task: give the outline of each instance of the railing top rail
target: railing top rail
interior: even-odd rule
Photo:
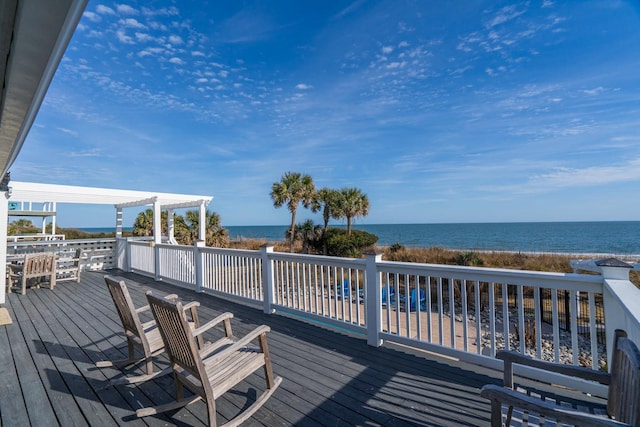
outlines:
[[[280,252],[273,252],[269,254],[269,258],[273,260],[282,261],[288,261],[299,262],[307,264],[325,264],[339,267],[365,269],[366,264],[366,259],[348,258],[342,258],[330,256],[286,253]]]
[[[76,244],[99,243],[115,243],[115,238],[89,238],[87,239],[79,239],[57,240],[30,241],[7,242],[11,247],[30,246],[35,246],[40,245],[44,246],[59,245],[64,245],[66,246]]]
[[[494,268],[444,265],[436,264],[424,264],[401,262],[382,261],[377,264],[378,271],[381,272],[416,275],[434,275],[442,277],[450,277],[456,279],[526,285],[531,286],[558,288],[566,289],[575,286],[588,291],[602,291],[602,276],[594,275],[567,273],[545,272],[526,270],[515,270]]]
[[[227,255],[232,256],[243,256],[251,258],[261,258],[261,252],[257,250],[239,249],[223,248],[201,247],[201,250],[206,253],[215,253]]]

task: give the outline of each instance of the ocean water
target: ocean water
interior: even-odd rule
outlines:
[[[356,224],[354,228],[373,233],[379,237],[378,245],[388,246],[397,243],[410,247],[440,247],[459,250],[492,250],[534,252],[547,252],[581,254],[607,254],[640,255],[640,221],[618,221],[614,222],[541,222],[519,223],[471,223],[449,224],[384,224],[368,225]],[[284,240],[285,233],[288,227],[284,226],[225,226],[231,238],[253,238],[274,241]],[[85,231],[102,232],[113,232],[116,228],[84,228]],[[344,227],[340,225],[331,226]]]
[[[618,221],[614,222],[541,222],[519,223],[472,223],[450,224],[386,224],[366,225],[356,224],[354,228],[373,233],[379,237],[378,245],[390,245],[397,243],[410,247],[439,247],[462,250],[502,250],[506,251],[602,254],[618,254],[631,255],[640,254],[640,221]],[[227,226],[231,238],[258,238],[273,241],[283,240],[288,226]]]

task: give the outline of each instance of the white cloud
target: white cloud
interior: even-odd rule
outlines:
[[[587,89],[583,90],[583,93],[588,94],[586,95],[594,96],[599,94],[604,91],[604,88],[600,86],[600,87],[595,88],[591,89]]]
[[[399,48],[408,47],[409,45],[410,44],[406,41],[401,41],[398,45]]]
[[[119,41],[126,44],[134,44],[133,38],[125,34],[126,33],[122,30],[118,30],[116,33],[116,35]]]
[[[138,14],[138,11],[134,8],[128,5],[124,4],[118,4],[116,7],[117,11],[123,14],[133,15]]]
[[[57,130],[62,131],[60,132],[66,133],[73,136],[78,136],[78,132],[76,131],[71,130],[66,128],[57,128]]]
[[[170,35],[169,37],[169,41],[170,43],[175,45],[177,44],[181,44],[183,43],[183,39],[178,35]]]
[[[405,61],[399,62],[395,61],[390,63],[385,67],[389,69],[402,68],[408,63]]]
[[[198,51],[192,51],[192,56],[199,57],[204,57],[206,56],[204,52]]]
[[[303,90],[311,89],[312,87],[313,86],[302,83],[300,83],[296,85],[296,89]]]
[[[109,7],[105,6],[106,5],[99,4],[96,8],[97,13],[104,15],[114,15],[116,14],[114,10]]]
[[[79,152],[72,152],[68,155],[71,157],[95,157],[102,156],[103,154],[100,149],[94,148],[92,149]]]
[[[85,11],[83,14],[83,16],[93,22],[99,22],[101,19],[101,17],[97,14],[93,12]]]
[[[207,83],[208,81],[208,79],[206,78],[200,78],[196,80],[196,83]]]
[[[640,159],[636,159],[625,164],[613,166],[593,166],[580,169],[574,168],[560,168],[553,172],[536,176],[530,180],[530,184],[541,187],[569,187],[599,185],[623,182],[640,181]]]
[[[229,72],[225,70],[223,70],[218,73],[218,75],[221,77],[226,78],[228,76]]]
[[[179,10],[175,7],[164,8],[158,9],[152,9],[145,7],[142,8],[142,13],[147,16],[174,16],[179,14]]]
[[[185,62],[181,59],[177,57],[173,57],[169,59],[169,62],[174,64],[181,65],[185,64]]]
[[[143,50],[138,53],[139,58],[140,57],[151,56],[163,53],[166,51],[162,48],[155,47],[151,47]]]
[[[516,5],[508,6],[502,8],[498,13],[487,25],[488,28],[491,28],[509,21],[525,13],[525,10],[520,11],[516,10]]]
[[[136,32],[135,35],[136,39],[141,42],[149,42],[154,40],[154,37],[146,33],[144,33]]]
[[[385,46],[381,49],[384,54],[388,54],[392,52],[393,52],[394,48],[391,46]]]
[[[119,22],[120,24],[125,26],[128,27],[142,29],[146,29],[147,27],[143,24],[133,18],[128,18],[126,19],[121,19]]]

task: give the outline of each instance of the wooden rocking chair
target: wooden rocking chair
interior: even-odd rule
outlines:
[[[268,350],[266,333],[271,329],[267,326],[260,326],[243,338],[226,348],[220,349],[215,344],[213,350],[207,345],[198,350],[195,339],[216,324],[216,319],[194,330],[189,328],[182,304],[178,301],[171,301],[155,297],[147,291],[148,302],[155,317],[173,369],[176,383],[176,401],[156,407],[138,409],[136,415],[142,417],[176,409],[185,406],[202,398],[206,402],[210,426],[216,426],[216,411],[215,400],[258,369],[263,367],[266,383],[266,390],[258,397],[254,403],[223,426],[236,426],[248,419],[265,403],[282,381],[281,377],[274,377]],[[192,397],[184,398],[183,386],[196,394]],[[259,342],[259,348],[248,345],[257,338]]]
[[[124,281],[119,281],[112,277],[105,275],[105,280],[122,323],[127,340],[129,358],[115,361],[103,361],[96,363],[96,367],[122,367],[146,361],[146,374],[142,375],[113,379],[109,381],[109,386],[136,383],[171,373],[171,367],[154,373],[152,357],[161,354],[164,350],[164,345],[160,333],[154,320],[142,323],[140,319],[139,314],[150,309],[148,305],[138,308],[134,305]],[[192,302],[183,306],[183,309],[191,311],[191,327],[197,328],[199,324],[196,308],[200,303]],[[232,342],[230,324],[226,330],[229,342]],[[175,299],[178,295],[167,295],[166,299]],[[136,356],[136,348],[142,352],[142,356]],[[202,339],[198,342],[202,345]]]
[[[537,360],[513,351],[499,351],[496,357],[504,360],[504,387],[491,384],[482,387],[481,396],[491,400],[491,427],[503,426],[502,405],[508,405],[505,425],[510,426],[514,407],[522,411],[537,414],[543,418],[547,418],[545,425],[549,424],[549,418],[554,419],[559,425],[563,423],[579,426],[615,426],[640,427],[640,352],[624,331],[616,329],[610,373],[597,371],[582,367],[570,366]],[[513,389],[513,364],[521,364],[608,385],[608,396],[605,415],[591,413],[588,405],[581,405],[580,409],[562,406],[556,403],[529,396]]]

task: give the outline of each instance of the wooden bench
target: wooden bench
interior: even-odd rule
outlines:
[[[491,426],[496,427],[503,425],[503,405],[507,405],[506,425],[510,425],[514,408],[518,408],[519,413],[526,413],[529,419],[535,418],[541,421],[541,425],[548,425],[550,419],[556,422],[579,426],[625,426],[640,427],[640,352],[624,331],[616,330],[610,372],[602,372],[582,367],[554,363],[537,360],[513,351],[499,351],[496,356],[504,361],[504,387],[491,384],[482,387],[481,396],[491,400]],[[579,408],[561,405],[565,402],[552,402],[524,394],[513,389],[513,364],[519,364],[599,383],[609,386],[605,413],[601,415],[595,413],[596,407],[581,403]],[[531,421],[527,425],[534,425]]]
[[[25,255],[23,264],[8,264],[8,282],[7,284],[8,292],[11,293],[13,288],[20,289],[24,296],[29,281],[34,281],[36,286],[40,286],[40,279],[48,279],[50,289],[54,289],[56,282],[56,257],[54,252],[47,253],[33,253]]]

